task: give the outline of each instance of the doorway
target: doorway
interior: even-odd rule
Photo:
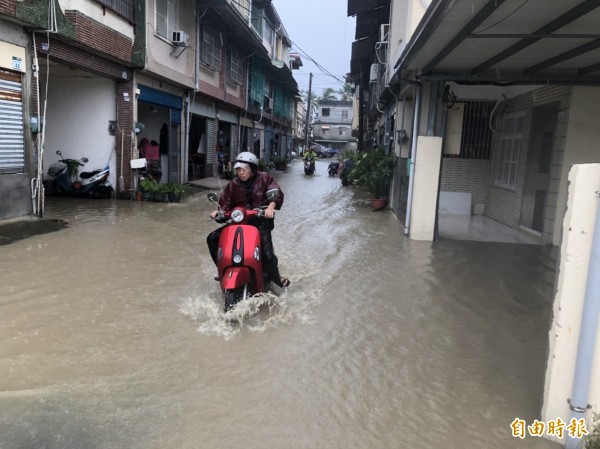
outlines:
[[[520,226],[533,231],[541,236],[544,228],[545,209],[548,195],[554,141],[559,109],[559,103],[553,103],[541,106],[533,108],[531,132],[529,142],[522,204]]]

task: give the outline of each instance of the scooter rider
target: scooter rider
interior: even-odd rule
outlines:
[[[271,189],[278,189],[280,193],[278,198],[271,201],[265,211],[265,217],[255,217],[251,224],[258,228],[264,257],[263,262],[264,270],[272,281],[280,287],[289,287],[290,281],[286,278],[281,278],[278,267],[278,260],[274,252],[271,234],[274,224],[275,210],[279,210],[283,204],[284,194],[274,178],[268,173],[258,171],[258,159],[252,152],[242,152],[237,157],[234,167],[236,175],[225,187],[219,199],[219,206],[226,212],[236,207],[243,206],[249,208],[257,208],[261,206],[266,197],[266,192]],[[210,233],[207,237],[207,244],[212,258],[216,265],[219,239],[223,226]],[[210,216],[214,220],[220,211],[213,211]]]
[[[317,154],[311,147],[304,152],[303,157],[304,160],[313,160],[313,161],[317,158]]]

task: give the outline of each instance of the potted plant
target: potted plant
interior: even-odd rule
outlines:
[[[167,195],[168,201],[172,203],[179,203],[182,198],[185,192],[185,188],[183,184],[177,183],[165,183],[163,189]]]
[[[158,188],[158,183],[152,179],[146,178],[142,178],[139,184],[143,199],[148,200],[152,200],[154,192],[156,192]]]
[[[388,194],[397,159],[394,153],[388,154],[383,146],[357,154],[354,161],[352,170],[348,176],[350,181],[355,183],[369,192],[372,199],[373,210],[378,210],[384,208],[387,203]]]
[[[175,202],[180,202],[183,198],[185,194],[186,190],[184,185],[179,183],[174,183],[173,186],[173,191],[175,194]]]
[[[282,157],[276,156],[272,156],[271,158],[271,162],[273,163],[276,170],[284,171],[287,167],[287,161]]]
[[[265,162],[265,161],[261,159],[258,164],[258,170],[264,172],[270,172],[269,167]]]

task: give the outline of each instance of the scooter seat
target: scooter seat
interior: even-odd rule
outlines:
[[[80,178],[84,179],[88,179],[94,176],[99,173],[100,173],[101,170],[95,170],[91,172],[83,172],[79,174]]]

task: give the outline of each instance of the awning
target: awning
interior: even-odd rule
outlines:
[[[399,59],[394,64],[395,73],[403,80],[425,79],[474,84],[559,84],[600,85],[600,0],[549,0],[530,2],[519,0],[433,0]]]

